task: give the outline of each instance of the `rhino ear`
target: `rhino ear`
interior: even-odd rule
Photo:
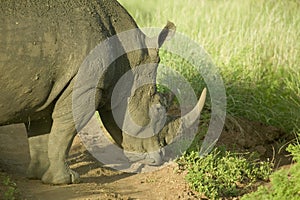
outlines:
[[[158,37],[158,47],[160,48],[163,44],[166,41],[171,39],[175,34],[176,28],[175,24],[169,21],[168,20],[167,24],[160,33]]]

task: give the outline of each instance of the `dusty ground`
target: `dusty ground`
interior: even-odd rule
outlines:
[[[22,199],[34,200],[38,199],[45,200],[50,200],[89,199],[93,200],[100,199],[124,200],[135,199],[148,199],[152,200],[169,199],[197,199],[184,180],[185,173],[176,173],[176,164],[171,164],[161,169],[149,173],[137,174],[130,174],[116,171],[103,167],[102,164],[92,157],[85,148],[80,139],[76,138],[70,153],[70,166],[81,174],[81,183],[73,185],[53,186],[43,184],[38,180],[28,180],[25,176],[25,170],[29,160],[29,156],[28,145],[23,125],[15,125],[0,128],[0,170],[4,173],[8,174],[16,184],[20,194],[18,198]],[[219,144],[224,144],[229,148],[241,151],[257,151],[261,154],[261,159],[270,159],[276,161],[276,167],[290,163],[289,158],[285,156],[286,152],[284,152],[282,147],[291,139],[278,129],[273,127],[269,127],[257,122],[250,122],[246,120],[229,117],[219,142]],[[0,194],[0,199],[4,197]]]

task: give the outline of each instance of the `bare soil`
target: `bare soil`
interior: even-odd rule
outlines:
[[[56,186],[43,184],[38,180],[30,180],[25,177],[26,168],[29,162],[29,152],[24,125],[19,124],[2,127],[0,127],[0,173],[9,175],[16,184],[19,192],[17,199],[39,200],[54,200],[89,199],[93,200],[100,199],[123,200],[144,199],[157,200],[164,199],[168,200],[179,199],[197,199],[195,194],[190,188],[184,179],[186,172],[177,173],[177,167],[176,163],[172,163],[162,169],[147,173],[133,174],[116,171],[105,167],[98,161],[91,156],[82,143],[79,138],[75,138],[70,154],[70,167],[81,174],[81,183],[77,184]],[[229,149],[241,152],[250,151],[255,151],[259,153],[262,160],[270,159],[274,161],[276,167],[292,163],[284,150],[286,145],[291,138],[282,131],[272,126],[266,126],[258,122],[251,122],[247,120],[238,118],[228,117],[226,121],[226,125],[217,145],[224,145]],[[0,192],[3,191],[4,186],[0,184]],[[5,197],[0,193],[0,199]]]

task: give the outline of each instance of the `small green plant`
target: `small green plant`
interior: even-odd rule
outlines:
[[[18,194],[18,191],[16,187],[16,183],[11,180],[10,177],[2,173],[0,173],[0,199],[9,200],[15,200]]]
[[[293,157],[293,160],[296,162],[288,169],[282,169],[273,173],[270,177],[271,182],[269,187],[265,186],[259,187],[257,191],[246,195],[241,198],[244,200],[265,199],[280,200],[296,200],[300,199],[300,145],[299,141],[300,137],[300,131],[298,134],[298,140],[296,144],[291,144],[287,147],[287,151],[289,151]]]
[[[185,155],[177,162],[181,168],[187,169],[188,172],[186,178],[192,188],[196,191],[210,199],[216,199],[222,197],[233,197],[238,196],[248,191],[254,184],[257,180],[268,180],[270,174],[272,170],[272,165],[268,162],[264,162],[258,161],[254,158],[254,154],[248,155],[229,152],[224,149],[219,147],[214,149],[210,154],[205,157],[199,157],[199,153],[192,151],[189,155]]]

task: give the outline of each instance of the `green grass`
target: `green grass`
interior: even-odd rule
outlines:
[[[227,112],[234,116],[241,116],[268,124],[277,126],[289,132],[299,129],[300,119],[300,35],[300,3],[296,0],[234,0],[230,1],[224,0],[215,1],[211,0],[195,0],[177,1],[173,0],[131,1],[119,0],[127,8],[141,27],[163,27],[167,20],[173,21],[177,27],[177,31],[183,33],[203,46],[211,56],[213,61],[218,67],[225,83],[228,104]],[[202,78],[186,68],[186,64],[180,59],[170,59],[169,55],[163,52],[161,55],[163,63],[169,65],[188,78],[198,94],[199,83],[203,82]]]

